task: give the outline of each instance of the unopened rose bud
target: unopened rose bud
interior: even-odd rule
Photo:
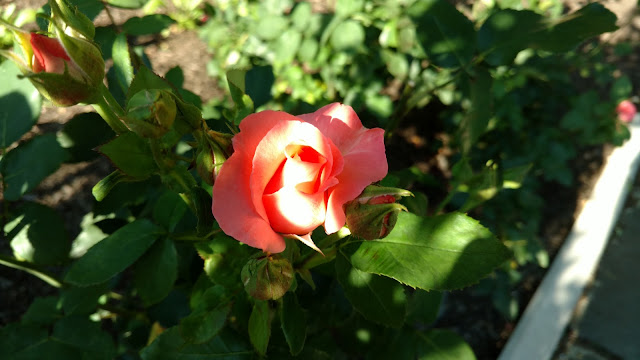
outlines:
[[[636,115],[637,111],[636,106],[629,100],[624,100],[620,102],[616,108],[616,111],[618,115],[618,119],[626,123],[630,123]]]
[[[148,90],[143,90],[133,95],[127,105],[127,113],[125,121],[131,130],[143,137],[150,138],[159,138],[168,132],[175,121],[177,110],[175,102],[171,94],[163,90],[153,89]]]
[[[260,257],[250,259],[243,268],[241,274],[241,278],[247,293],[256,299],[261,300],[275,300],[281,298],[288,291],[292,284],[294,275],[293,267],[287,259],[279,255],[261,255]]]
[[[55,37],[51,37],[35,33],[29,33],[4,22],[0,22],[11,29],[22,51],[22,56],[12,52],[1,51],[0,54],[8,58],[16,63],[25,77],[29,79],[40,92],[45,97],[58,106],[68,106],[83,102],[91,103],[101,88],[104,75],[104,61],[97,45],[83,38],[76,38],[65,34],[63,30],[56,28]]]
[[[215,131],[209,130],[202,133],[202,137],[197,154],[196,161],[196,168],[200,177],[209,185],[213,185],[216,177],[219,173],[221,167],[224,162],[232,153],[231,139],[231,135],[219,133]]]
[[[391,231],[395,225],[399,212],[408,210],[402,205],[395,202],[405,196],[413,195],[408,190],[369,185],[360,196],[345,205],[346,222],[347,226],[352,234],[361,238],[368,240],[380,239],[386,237]]]

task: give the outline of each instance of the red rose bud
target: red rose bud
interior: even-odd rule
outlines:
[[[172,95],[164,90],[152,89],[148,90],[143,90],[133,95],[127,105],[127,114],[125,120],[130,129],[145,138],[159,138],[168,132],[171,128],[175,120],[177,112],[177,107]]]
[[[635,105],[629,100],[624,100],[620,102],[616,108],[616,111],[618,115],[618,119],[626,123],[630,123],[633,119],[637,112]]]
[[[287,259],[279,255],[270,255],[266,256],[261,254],[256,258],[251,258],[243,268],[241,272],[241,278],[247,293],[256,299],[261,300],[275,300],[281,298],[288,291],[292,284],[294,275],[293,267]]]
[[[352,234],[361,238],[368,240],[381,239],[387,236],[391,231],[395,225],[399,212],[408,210],[402,205],[395,202],[405,196],[412,196],[412,193],[403,189],[392,188],[369,185],[360,196],[345,205],[346,224]]]
[[[56,37],[49,37],[39,34],[26,32],[7,23],[0,22],[11,29],[23,53],[22,57],[12,52],[0,51],[0,54],[15,62],[24,74],[45,97],[58,106],[68,106],[83,102],[91,102],[98,93],[104,76],[104,61],[97,45],[82,38],[71,37],[56,27]]]

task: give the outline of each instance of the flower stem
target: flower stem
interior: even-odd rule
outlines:
[[[2,255],[0,255],[0,265],[6,266],[27,272],[37,277],[46,282],[50,285],[57,288],[61,288],[63,285],[62,281],[58,280],[54,276],[34,267],[35,266],[27,262],[17,260],[13,258]]]
[[[96,103],[92,104],[94,108],[105,121],[118,135],[126,132],[129,130],[120,118],[124,115],[124,111],[113,97],[106,87],[102,84],[101,92],[101,96],[99,96]]]

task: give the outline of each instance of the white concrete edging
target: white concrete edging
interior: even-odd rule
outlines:
[[[625,202],[628,191],[637,171],[640,151],[640,126],[637,115],[635,121],[628,126],[632,137],[622,146],[617,148],[611,153],[591,194],[577,218],[570,233],[534,295],[497,360],[542,360],[551,359],[588,281],[590,280],[596,269],[609,237]]]

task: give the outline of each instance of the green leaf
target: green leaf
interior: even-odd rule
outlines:
[[[628,76],[624,75],[616,79],[611,88],[610,93],[610,100],[616,104],[632,96],[633,86]]]
[[[417,36],[419,41],[430,60],[437,65],[445,67],[455,67],[466,66],[474,55],[476,36],[473,23],[455,8],[449,1],[437,0],[416,1],[407,11],[417,25]]]
[[[149,0],[106,0],[106,4],[107,3],[112,6],[117,7],[129,9],[138,9],[143,7]]]
[[[157,169],[157,165],[155,161],[149,144],[147,140],[139,136],[133,132],[127,132],[120,135],[108,143],[100,147],[99,151],[110,159],[116,167],[127,175],[135,178],[142,179],[152,175]]]
[[[291,19],[293,23],[293,27],[300,32],[306,31],[311,20],[313,13],[311,4],[304,2],[298,2],[295,7],[291,14]]]
[[[394,230],[384,239],[351,244],[344,247],[347,257],[355,268],[365,272],[388,276],[410,286],[426,290],[446,290],[457,289],[475,283],[511,256],[509,251],[494,235],[475,220],[459,213],[453,213],[432,217],[424,218],[408,213],[400,213]]]
[[[153,343],[142,350],[140,355],[143,360],[240,360],[245,359],[249,360],[253,358],[254,353],[244,341],[237,335],[230,331],[224,331],[209,341],[203,344],[188,344],[181,336],[177,327],[173,327],[165,331],[155,339]]]
[[[113,359],[116,354],[116,350],[110,335],[100,329],[100,323],[90,321],[87,317],[81,316],[69,316],[58,321],[54,326],[53,333],[49,340],[64,344],[79,352],[83,358],[100,360],[102,359],[106,360]]]
[[[68,259],[70,247],[70,241],[61,216],[54,210],[44,205],[30,202],[25,202],[18,211],[16,217],[4,227],[7,237],[11,239],[11,245],[15,257],[22,260],[42,265],[48,265],[60,263]]]
[[[274,62],[275,66],[286,67],[290,66],[297,52],[302,41],[302,36],[300,32],[294,29],[289,29],[280,35],[273,43],[272,48],[275,54]],[[252,98],[255,103],[255,99],[252,96]]]
[[[234,102],[235,107],[234,108],[232,121],[237,124],[254,110],[254,105],[252,99],[247,95],[245,93],[246,85],[245,87],[246,74],[247,72],[243,70],[232,70],[227,73],[227,80],[231,96]]]
[[[486,61],[494,66],[511,64],[519,52],[530,47],[556,52],[569,51],[588,38],[617,29],[616,22],[616,16],[599,3],[590,3],[576,12],[551,20],[529,10],[516,10],[506,9],[495,12],[488,18],[478,32],[478,46],[479,50],[486,53]]]
[[[171,92],[172,88],[168,82],[143,65],[138,68],[136,73],[127,92],[127,102],[132,96],[141,91],[153,89],[166,90]]]
[[[341,17],[345,17],[345,18],[362,11],[364,7],[365,1],[363,0],[337,0],[335,3],[335,12],[337,16]]]
[[[35,325],[28,325],[17,323],[12,323],[0,328],[0,358],[5,359],[27,359],[25,356],[19,357],[23,351],[32,347],[37,344],[44,342],[48,336],[48,329]],[[37,357],[32,358],[37,360]]]
[[[76,116],[66,123],[58,135],[58,141],[71,155],[69,161],[74,162],[88,161],[92,160],[98,156],[98,152],[93,149],[105,143],[109,140],[113,138],[115,134],[103,119],[96,113],[91,113],[83,113]]]
[[[134,72],[129,47],[126,36],[123,32],[117,35],[113,44],[112,57],[114,62],[113,67],[118,84],[123,93],[126,93],[134,77]]]
[[[205,260],[204,266],[204,270],[209,279],[214,283],[222,285],[229,289],[236,287],[242,287],[242,283],[239,281],[241,270],[252,252],[249,247],[243,245],[236,240],[223,234],[218,234],[211,240],[197,244],[198,255]]]
[[[122,26],[124,32],[130,35],[138,36],[145,35],[150,35],[159,33],[170,25],[176,22],[169,16],[162,14],[154,14],[152,15],[147,15],[141,18],[139,17],[133,17],[127,20]]]
[[[0,149],[6,148],[18,139],[35,125],[39,116],[42,102],[42,99],[38,92],[30,82],[25,79],[18,78],[22,73],[12,61],[5,61],[0,64],[0,82],[2,85],[0,88]]]
[[[257,108],[265,104],[273,98],[271,90],[275,80],[273,69],[270,65],[265,66],[254,66],[247,72],[245,78],[246,94],[250,97],[254,104],[254,107]]]
[[[2,159],[0,163],[0,170],[4,176],[4,180],[6,188],[4,194],[5,200],[12,201],[18,200],[21,196],[35,188],[42,180],[57,170],[62,163],[68,158],[68,154],[58,143],[54,134],[46,134],[37,136],[7,153]]]
[[[613,31],[617,29],[616,22],[617,18],[615,14],[599,3],[595,2],[586,5],[576,12],[551,21],[549,32],[541,36],[537,43],[542,49],[557,52],[562,52],[571,50],[587,39],[603,33]]]
[[[145,306],[149,306],[160,301],[169,294],[177,277],[178,265],[178,258],[176,249],[172,241],[166,237],[154,243],[150,248],[136,263],[134,267],[134,272],[133,283]]]
[[[299,354],[303,350],[307,333],[307,326],[306,315],[303,308],[299,304],[295,293],[291,292],[287,292],[282,299],[282,305],[280,313],[280,323],[286,340],[289,346],[290,352],[294,356]]]
[[[260,19],[256,25],[256,28],[254,34],[264,40],[273,40],[281,36],[288,26],[288,22],[287,18],[283,17],[275,16],[265,16],[260,18]]]
[[[471,348],[461,337],[449,330],[434,329],[424,332],[405,329],[396,335],[394,339],[385,346],[386,350],[379,354],[377,358],[382,359],[396,358],[401,359],[440,360],[447,360],[451,359],[460,360],[475,360],[476,358]]]
[[[540,33],[546,30],[542,15],[529,10],[522,10],[502,9],[492,14],[484,23],[478,32],[478,47],[481,52],[487,52],[485,59],[488,63],[494,66],[504,65],[512,63],[518,53],[526,48],[539,37]]]
[[[369,320],[385,325],[389,325],[395,327],[400,327],[404,322],[406,303],[406,297],[403,286],[392,279],[361,271],[353,267],[347,258],[342,254],[338,254],[336,258],[336,270],[337,278],[341,285],[347,298],[356,310]]]
[[[106,281],[125,269],[138,259],[155,241],[161,232],[160,228],[147,220],[143,219],[135,221],[124,226],[89,249],[85,255],[72,264],[65,278],[65,282],[80,286],[86,286],[101,283]]]
[[[478,69],[474,78],[469,78],[471,105],[460,126],[462,147],[464,152],[468,153],[480,137],[487,129],[492,112],[492,94],[491,90],[492,84],[492,80],[491,76],[487,70]]]
[[[195,187],[193,193],[193,203],[195,207],[196,211],[197,221],[197,227],[196,229],[198,234],[207,234],[212,230],[215,223],[211,210],[212,198],[210,194],[207,191],[200,187]]]
[[[199,344],[207,342],[219,333],[223,328],[231,308],[231,304],[225,292],[225,288],[219,285],[215,285],[204,292],[197,306],[190,315],[182,319],[179,326],[181,335],[187,342],[192,343]]]
[[[35,298],[21,319],[21,323],[25,324],[48,325],[52,324],[61,317],[61,315],[58,306],[58,298],[53,296],[48,296],[46,297],[39,297]]]
[[[269,304],[267,301],[255,301],[248,325],[249,337],[252,344],[258,353],[263,356],[266,354],[267,349],[271,333],[271,320]]]
[[[173,191],[165,191],[158,199],[153,209],[153,217],[156,223],[164,225],[169,232],[173,231],[184,215],[187,211],[188,207],[183,198]]]
[[[330,37],[331,44],[336,51],[342,51],[355,50],[363,45],[365,38],[365,31],[363,27],[360,23],[353,20],[347,20],[336,26]]]
[[[62,289],[61,292],[60,302],[63,310],[66,315],[87,315],[96,311],[96,307],[100,296],[106,293],[109,289],[108,282],[86,287],[80,287],[68,286]]]
[[[413,323],[417,322],[423,325],[429,325],[436,321],[440,308],[443,296],[442,292],[436,291],[427,291],[416,289],[409,300],[407,310],[407,322]]]

